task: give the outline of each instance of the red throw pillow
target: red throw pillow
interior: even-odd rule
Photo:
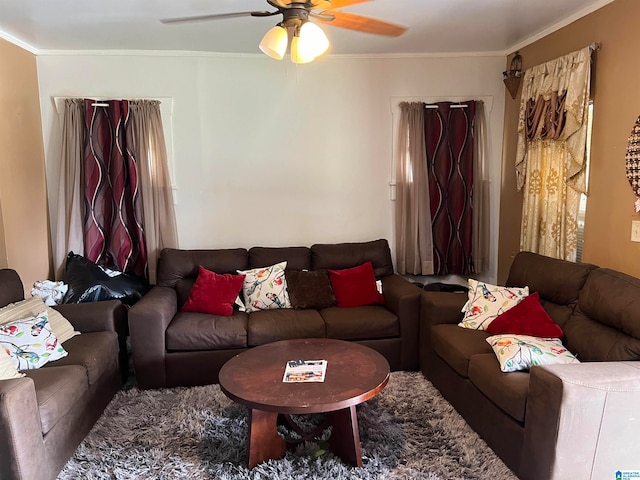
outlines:
[[[192,288],[188,299],[182,307],[182,311],[189,312],[209,313],[209,314],[229,316],[233,314],[233,305],[243,285],[245,275],[218,274],[199,266],[199,274]]]
[[[353,307],[374,304],[380,304],[384,303],[384,299],[383,295],[379,293],[376,287],[376,279],[371,261],[355,267],[341,270],[328,270],[331,283],[337,301],[338,307]]]
[[[487,326],[486,331],[493,335],[500,334],[507,334],[526,335],[545,338],[559,338],[563,337],[563,332],[559,325],[554,322],[541,305],[538,292],[534,292],[525,298],[517,304],[498,316]]]

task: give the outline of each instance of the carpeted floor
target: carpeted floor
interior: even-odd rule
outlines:
[[[517,478],[509,470],[419,372],[393,372],[387,387],[376,397],[357,407],[364,465],[361,469],[348,466],[323,449],[323,442],[301,445],[298,452],[287,453],[285,458],[260,464],[250,471],[245,467],[247,420],[245,408],[230,401],[216,385],[201,387],[139,391],[136,386],[119,392],[98,422],[60,474],[57,480],[96,479],[216,479],[225,480],[248,479],[256,480],[313,479],[426,479],[430,480],[479,479],[504,480]]]

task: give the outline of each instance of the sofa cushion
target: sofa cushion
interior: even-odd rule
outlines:
[[[384,296],[377,291],[375,275],[370,261],[354,267],[340,270],[329,269],[328,272],[332,287],[337,301],[338,307],[357,307],[365,305],[378,304],[384,304]]]
[[[326,269],[305,271],[293,270],[286,270],[287,287],[291,304],[293,308],[300,309],[322,309],[337,305],[336,299]]]
[[[240,275],[226,274],[218,274],[200,266],[198,276],[193,286],[188,299],[182,307],[182,311],[205,313],[216,315],[221,315],[230,316],[233,311],[233,306],[243,285],[244,280],[244,276]]]
[[[6,268],[2,268],[0,271],[0,284],[2,287],[0,290],[0,307],[3,307],[8,304],[18,302],[24,299],[24,287],[18,273],[14,270]]]
[[[528,285],[531,292],[537,291],[540,295],[541,303],[549,314],[560,327],[564,329],[564,324],[572,312],[581,290],[591,271],[597,267],[591,264],[584,264],[566,261],[529,252],[519,252],[515,257],[512,263],[506,285]],[[551,308],[548,303],[554,304]]]
[[[286,261],[269,266],[256,268],[247,270],[238,270],[238,273],[245,276],[242,290],[245,308],[247,313],[263,310],[286,308],[291,308],[291,304],[288,295],[285,271],[287,265]]]
[[[520,422],[524,421],[529,382],[529,372],[519,372],[503,373],[497,360],[493,354],[477,354],[470,357],[468,372],[468,379],[485,395],[498,406],[516,420]]]
[[[491,322],[485,330],[493,335],[498,334],[507,334],[528,335],[537,337],[552,338],[563,338],[563,331],[548,315],[540,303],[538,292],[535,292],[526,297],[519,303],[500,315]]]
[[[307,247],[253,247],[248,250],[249,256],[249,268],[253,268],[264,267],[285,261],[287,262],[287,269],[300,270],[307,270],[311,269],[311,250]]]
[[[64,345],[68,353],[67,356],[53,363],[46,365],[43,369],[53,368],[54,366],[81,365],[86,369],[89,385],[93,385],[102,375],[118,362],[119,349],[117,333],[112,331],[102,331],[100,332],[91,332],[76,336],[67,341]]]
[[[640,360],[640,279],[610,269],[600,268],[592,272],[581,291],[576,311],[566,323],[565,332],[568,347],[576,354],[580,360],[605,361]]]
[[[323,320],[318,311],[313,310],[277,309],[275,310],[266,310],[250,313],[248,321],[248,346],[256,346],[276,341],[297,338],[325,338],[325,325]]]
[[[388,243],[386,239],[380,239],[375,241],[365,242],[346,243],[334,244],[316,244],[311,247],[312,257],[312,269],[344,269],[354,267],[362,264],[368,261],[372,261],[374,272],[377,279],[394,273],[393,265],[390,251]]]
[[[68,365],[66,366],[52,366],[36,370],[27,371],[26,375],[34,381],[42,430],[43,435],[47,433],[57,424],[59,420],[71,410],[88,389],[87,370],[79,365]]]
[[[396,337],[400,337],[400,330],[398,317],[387,309],[381,306],[370,305],[344,309],[346,308],[333,307],[321,310],[320,313],[326,325],[326,336],[329,338],[345,340],[363,340]]]
[[[491,347],[487,344],[486,338],[490,335],[484,331],[461,328],[456,325],[446,324],[434,325],[431,329],[431,336],[432,346],[435,352],[444,360],[460,375],[466,378],[468,377],[468,371],[469,361],[472,355],[487,353],[493,354]]]
[[[199,266],[220,274],[229,273],[235,274],[237,270],[247,269],[248,265],[248,250],[241,248],[229,249],[187,250],[166,248],[161,251],[158,261],[157,280],[157,286],[173,287],[178,290],[179,305],[183,304],[188,297],[190,289],[198,274]],[[179,281],[184,279],[190,279],[187,288],[178,289],[177,285]]]
[[[223,316],[192,312],[178,312],[174,317],[166,330],[166,349],[173,351],[190,351],[220,349],[245,348],[247,344],[247,314],[242,312],[235,312],[230,316]]]

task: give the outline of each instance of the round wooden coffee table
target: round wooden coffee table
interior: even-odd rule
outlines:
[[[330,450],[347,463],[358,467],[362,467],[361,450],[355,406],[377,395],[387,384],[389,377],[389,364],[383,356],[374,350],[356,343],[338,340],[318,338],[280,341],[252,348],[230,359],[220,370],[219,381],[221,389],[229,398],[249,408],[249,429],[247,441],[249,469],[268,459],[282,458],[286,449],[286,442],[277,432],[278,415],[327,413],[327,424],[333,427],[329,442]],[[327,360],[325,382],[289,383],[282,382],[287,362],[295,359],[314,360]]]

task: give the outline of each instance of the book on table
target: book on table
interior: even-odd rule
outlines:
[[[283,382],[288,383],[313,382],[324,382],[326,372],[327,362],[326,360],[292,360],[287,362],[283,378]]]

